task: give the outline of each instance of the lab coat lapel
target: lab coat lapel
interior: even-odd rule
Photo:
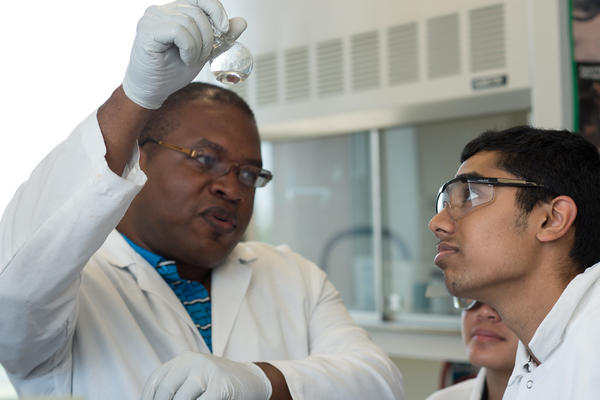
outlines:
[[[176,295],[156,270],[130,246],[116,230],[113,230],[107,239],[101,250],[108,261],[116,267],[121,268],[129,268],[130,272],[134,275],[141,290],[151,293],[159,298],[164,302],[200,337],[199,333],[191,318],[179,300]]]
[[[219,356],[223,355],[237,317],[241,305],[244,299],[249,286],[252,274],[252,269],[249,264],[256,260],[254,253],[243,244],[239,244],[234,251],[228,258],[228,261],[213,271],[211,286],[212,316],[212,332],[213,354]]]

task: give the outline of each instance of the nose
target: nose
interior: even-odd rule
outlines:
[[[440,239],[447,235],[452,233],[455,228],[455,223],[453,219],[449,216],[448,206],[441,211],[430,219],[428,226],[430,230],[434,234],[436,238]]]
[[[238,178],[239,170],[239,164],[231,164],[222,175],[214,178],[211,184],[211,192],[215,195],[223,198],[229,201],[238,202],[243,199],[245,188]]]
[[[475,312],[478,319],[485,320],[489,320],[499,322],[501,321],[501,318],[494,308],[493,308],[487,304],[483,303],[473,312]]]

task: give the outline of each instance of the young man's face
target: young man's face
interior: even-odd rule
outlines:
[[[142,149],[140,164],[149,179],[128,210],[135,222],[132,240],[165,257],[194,266],[212,268],[222,263],[242,237],[250,220],[252,213],[255,189],[240,182],[238,178],[239,168],[233,167],[225,176],[215,176],[205,171],[200,163],[184,154],[154,143],[146,143]],[[259,137],[254,121],[237,107],[199,100],[178,107],[175,125],[162,140],[180,146],[218,154],[219,160],[229,164],[262,166]]]
[[[525,279],[529,271],[528,265],[534,256],[535,236],[533,225],[527,223],[529,217],[523,216],[521,210],[516,203],[517,188],[511,187],[495,186],[493,200],[484,204],[478,205],[463,215],[453,218],[447,207],[431,219],[429,227],[438,240],[437,254],[434,260],[435,264],[444,272],[446,286],[453,295],[479,299],[488,299],[489,290],[497,290],[515,281]],[[471,174],[496,178],[518,178],[496,166],[497,152],[481,152],[472,156],[460,166],[457,175]]]

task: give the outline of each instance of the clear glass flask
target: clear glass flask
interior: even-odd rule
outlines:
[[[211,71],[219,82],[230,85],[235,85],[245,80],[251,73],[254,64],[252,55],[248,49],[242,44],[236,41],[232,43],[228,41],[224,36],[215,31],[215,41],[213,45],[214,51],[218,55],[210,60],[209,64]],[[230,47],[219,55],[219,47]]]

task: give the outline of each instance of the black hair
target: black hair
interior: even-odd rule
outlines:
[[[581,135],[564,130],[551,130],[539,129],[528,126],[520,126],[500,131],[486,131],[468,143],[464,148],[461,155],[461,162],[482,151],[493,151],[498,152],[497,166],[518,177],[541,184],[545,188],[519,188],[516,201],[526,216],[539,202],[547,202],[558,195],[566,195],[572,198],[577,206],[578,212],[574,222],[575,232],[575,240],[569,256],[577,263],[579,273],[600,260],[600,155],[597,148]]]
[[[202,100],[219,104],[233,106],[244,112],[251,120],[255,122],[255,117],[253,112],[247,103],[238,95],[232,91],[222,87],[202,82],[191,82],[191,83],[175,92],[166,99],[159,109],[155,111],[145,125],[138,137],[138,141],[141,147],[150,139],[161,139],[165,137],[167,133],[175,128],[177,124],[177,118],[173,118],[173,111],[183,104],[196,100]]]

